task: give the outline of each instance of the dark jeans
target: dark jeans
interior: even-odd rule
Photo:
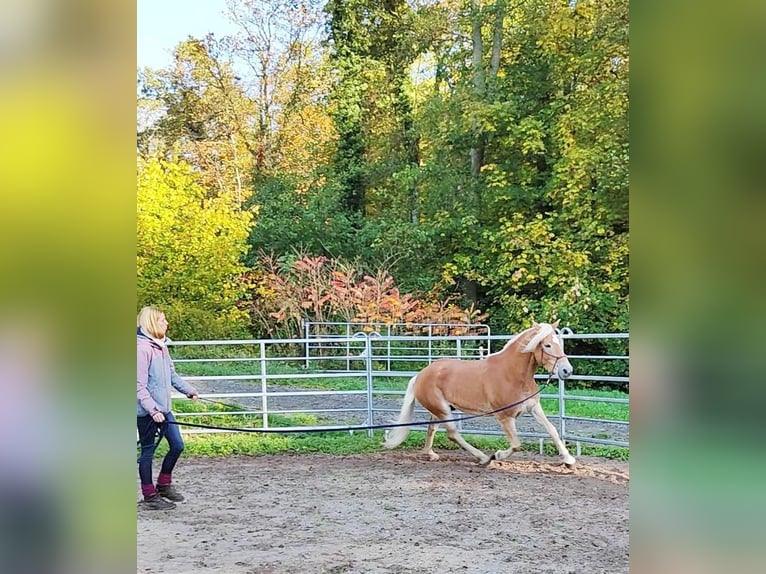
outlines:
[[[142,485],[153,484],[152,475],[152,464],[156,446],[156,431],[161,427],[164,437],[169,443],[169,451],[163,460],[160,472],[170,474],[174,467],[184,448],[184,443],[178,425],[165,423],[158,424],[149,416],[138,416],[137,421],[141,451],[138,463],[140,480]],[[164,413],[166,421],[176,422],[172,412]]]

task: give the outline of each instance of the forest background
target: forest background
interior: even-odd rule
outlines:
[[[628,330],[628,0],[275,0],[226,0],[236,34],[187,39],[176,46],[170,67],[138,70],[138,129],[137,260],[138,303],[165,307],[176,339],[301,337],[300,321],[484,322],[498,332],[515,333],[533,322],[559,320],[577,332],[623,332]]]

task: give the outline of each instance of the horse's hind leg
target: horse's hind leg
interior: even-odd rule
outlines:
[[[559,452],[564,459],[564,463],[570,468],[574,466],[576,462],[575,458],[570,454],[564,443],[561,439],[555,427],[547,418],[539,402],[537,402],[534,407],[532,407],[531,412],[535,419],[545,428],[552,438]]]
[[[430,424],[427,428],[427,433],[423,453],[427,455],[431,461],[438,461],[440,457],[433,450],[433,445],[435,434],[438,428],[439,424]],[[432,415],[431,420],[438,420],[438,418]]]
[[[492,460],[491,456],[487,455],[478,449],[469,444],[460,434],[455,423],[449,422],[451,423],[445,423],[445,425],[449,439],[455,442],[465,450],[472,454],[479,459],[479,463],[483,465],[487,464]]]
[[[521,450],[521,443],[518,437],[515,422],[515,418],[511,416],[507,416],[499,420],[509,443],[509,448],[506,450],[499,450],[494,453],[493,457],[497,460],[503,460],[511,456],[515,452]]]

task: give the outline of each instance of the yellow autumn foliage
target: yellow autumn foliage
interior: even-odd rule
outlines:
[[[246,315],[235,306],[244,294],[245,285],[240,279],[244,271],[241,259],[247,249],[247,241],[253,214],[238,209],[238,201],[229,194],[212,194],[199,183],[198,177],[187,164],[151,160],[139,166],[137,202],[137,279],[138,305],[154,304],[164,307],[175,324],[172,332],[176,338],[217,337],[242,333],[246,325]]]

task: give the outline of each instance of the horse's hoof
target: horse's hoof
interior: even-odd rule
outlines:
[[[576,463],[574,462],[570,463],[564,463],[565,467],[569,469],[573,469],[576,467]]]
[[[496,457],[494,452],[493,454],[488,457],[486,461],[481,461],[479,462],[479,466],[486,467],[494,460],[496,460]]]

